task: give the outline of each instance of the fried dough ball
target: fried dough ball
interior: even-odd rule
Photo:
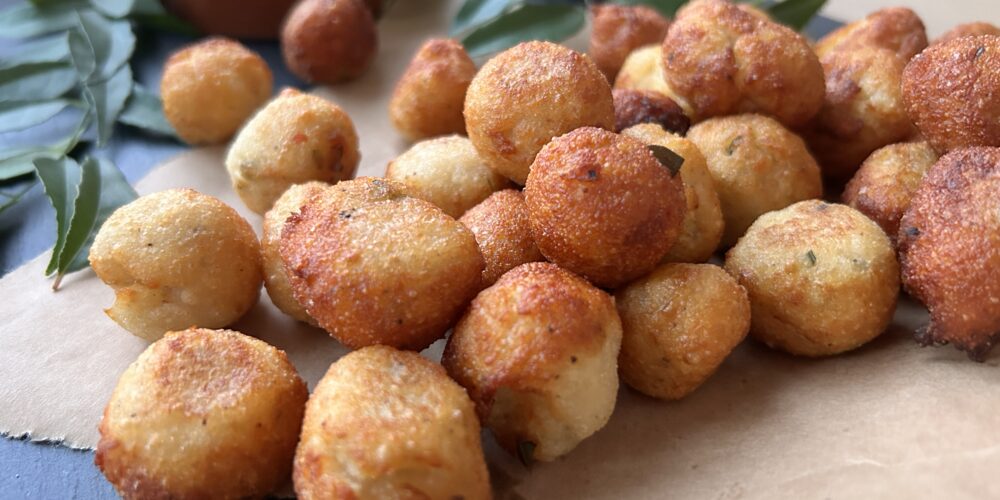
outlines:
[[[692,127],[687,136],[705,156],[721,204],[725,227],[721,243],[723,247],[732,246],[760,214],[786,207],[798,201],[821,197],[823,190],[819,167],[800,138],[771,118],[760,115],[739,115],[708,120]]]
[[[352,120],[340,107],[320,97],[302,93],[293,89],[286,89],[249,121],[236,138],[229,150],[225,161],[234,189],[248,208],[259,214],[265,213],[290,186],[314,180],[332,183],[353,177],[360,159],[357,137]]]
[[[512,189],[506,189],[492,194],[488,198],[465,213],[459,221],[463,224],[474,234],[485,262],[482,283],[483,287],[490,286],[508,271],[524,263],[543,261],[544,257],[535,244],[531,234],[527,209],[522,192]]]
[[[690,128],[690,120],[679,105],[664,94],[649,90],[616,89],[612,91],[616,117],[615,131],[619,132],[634,125],[646,123],[654,123],[671,132],[683,135]]]
[[[496,191],[512,186],[506,178],[492,170],[483,163],[469,139],[455,135],[423,141],[415,144],[407,151],[389,163],[385,177],[399,182],[406,186],[407,194],[430,202],[456,219]]]
[[[787,126],[794,127],[805,124],[821,109],[824,92],[823,69],[806,39],[789,28],[756,16],[724,0],[706,0],[691,4],[672,24],[662,44],[664,74],[667,85],[686,100],[693,110],[692,120],[699,121],[711,117],[744,112],[759,112],[774,116]]]
[[[1000,36],[985,36],[958,38],[931,46],[913,59],[906,67],[903,76],[903,95],[907,111],[922,135],[939,153],[970,146],[1000,146]]]
[[[402,185],[382,179],[363,178],[338,184],[313,198],[287,219],[281,236],[280,253],[285,264],[294,297],[318,323],[340,342],[352,348],[381,344],[421,351],[444,334],[479,289],[484,264],[474,237],[465,227],[430,203],[404,195]]]
[[[843,26],[832,32],[816,43],[815,51],[821,59],[831,52],[843,50],[850,51],[865,47],[876,47],[891,51],[905,63],[928,46],[925,27],[918,15],[907,7],[889,7],[874,12],[862,19]]]
[[[490,499],[489,477],[481,445],[480,426],[472,402],[464,389],[450,379],[441,367],[415,353],[399,351],[387,346],[370,346],[348,354],[332,364],[308,401],[300,442],[295,455],[294,476],[295,493],[303,500],[325,498]]]
[[[98,277],[115,290],[115,303],[104,311],[111,319],[133,334],[150,341],[159,339],[165,332],[195,326],[214,328],[226,326],[236,321],[254,306],[258,299],[262,278],[261,247],[251,226],[235,210],[213,197],[188,189],[172,189],[143,196],[116,210],[101,227],[90,250],[90,263]]]
[[[678,239],[686,209],[682,180],[660,163],[643,143],[635,139],[592,127],[585,127],[556,138],[542,149],[533,163],[524,192],[533,237],[540,251],[551,261],[584,276],[599,286],[614,288],[651,271]]]
[[[875,151],[863,164],[857,173],[846,186],[843,195],[843,202],[860,211],[879,224],[895,244],[901,217],[909,205],[912,197],[926,173],[939,157],[926,142],[910,142],[890,145]]]
[[[724,227],[723,214],[712,176],[707,167],[705,158],[694,143],[655,124],[643,124],[631,127],[623,131],[623,135],[632,137],[646,144],[652,144],[666,147],[685,159],[680,170],[687,208],[678,239],[665,256],[662,262],[705,262],[711,257],[721,240]]]
[[[389,104],[390,117],[394,126],[407,140],[412,141],[448,134],[465,134],[463,109],[466,91],[477,71],[476,66],[461,44],[452,39],[430,39],[420,48],[397,84]]]
[[[604,4],[590,7],[591,19],[591,32],[588,53],[610,82],[613,82],[624,61],[631,52],[640,47],[661,42],[671,22],[652,8],[639,5],[635,6]]]
[[[334,84],[357,78],[365,72],[376,55],[378,44],[376,27],[371,13],[363,0],[301,0],[291,11],[285,21],[281,36],[282,53],[287,67],[296,76],[309,83]]]
[[[1000,337],[1000,197],[1000,148],[975,147],[956,150],[944,156],[930,169],[901,220],[898,238],[904,285],[907,291],[927,306],[931,317],[930,325],[919,337],[924,344],[949,342],[969,354],[971,359],[982,360]]]
[[[473,80],[466,95],[464,114],[469,137],[484,161],[495,171],[521,185],[525,183],[534,157],[552,138],[584,126],[612,129],[615,123],[613,100],[608,82],[588,57],[565,47],[547,42],[534,41],[522,43],[495,56],[484,65]]]
[[[169,333],[148,347],[123,373],[103,413],[95,463],[124,499],[167,498],[257,498],[276,491],[288,480],[308,394],[306,386],[283,352],[259,340],[233,331],[194,329]]]
[[[751,335],[769,346],[797,355],[815,357],[833,355],[857,348],[881,334],[889,324],[894,313],[899,290],[899,269],[894,250],[888,238],[878,225],[859,212],[845,205],[831,204],[818,200],[807,200],[761,216],[726,256],[725,268],[748,292],[751,305]]]
[[[206,2],[202,0],[161,0],[163,7],[172,14],[192,24],[199,34],[218,34],[243,39],[259,39],[274,40],[279,37],[282,21],[287,13],[295,3],[295,0],[215,0]]]
[[[453,379],[467,389],[485,426],[490,428],[500,445],[523,460],[551,461],[567,453],[606,424],[614,408],[618,389],[617,360],[622,337],[621,324],[612,298],[577,276],[550,263],[529,263],[515,268],[477,296],[449,339],[441,361]]]
[[[693,111],[688,103],[668,86],[663,76],[662,48],[659,43],[636,49],[627,57],[614,83],[614,89],[624,89],[644,91],[655,91],[668,97],[681,107],[687,117],[693,116]]]
[[[958,38],[969,36],[974,36],[989,35],[1000,36],[1000,27],[986,22],[973,22],[958,25],[939,37],[939,38],[932,43],[936,44],[946,42]]]
[[[223,38],[211,38],[187,47],[173,54],[165,63],[160,89],[165,117],[185,143],[194,145],[223,143],[229,140],[240,127],[271,95],[273,82],[271,72],[266,63],[259,55],[235,41]]]

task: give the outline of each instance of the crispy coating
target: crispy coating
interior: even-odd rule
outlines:
[[[614,89],[626,89],[658,92],[668,97],[681,107],[687,117],[693,116],[693,111],[689,103],[670,88],[663,76],[663,69],[662,48],[660,44],[655,44],[642,47],[633,51],[626,59],[614,83]]]
[[[686,209],[682,180],[658,161],[642,142],[598,128],[585,127],[556,138],[542,149],[532,166],[524,192],[533,237],[539,249],[549,260],[583,276],[600,286],[614,288],[651,271],[678,239]]]
[[[165,332],[195,326],[214,328],[226,326],[236,321],[256,304],[263,276],[261,248],[253,229],[235,210],[213,197],[188,189],[172,189],[144,196],[116,210],[101,227],[90,250],[90,263],[98,277],[115,290],[115,302],[106,312],[111,319],[130,332],[149,341],[159,339]]]
[[[420,48],[397,84],[389,104],[390,117],[394,126],[407,140],[412,141],[448,134],[465,134],[463,108],[467,89],[477,71],[476,66],[461,44],[451,39],[430,39]]]
[[[171,55],[165,64],[160,86],[164,115],[182,139],[192,145],[225,143],[240,127],[271,95],[273,82],[271,72],[266,63],[259,55],[235,41],[223,38],[212,38],[189,46]]]
[[[332,364],[308,401],[300,442],[295,455],[294,484],[297,497],[304,500],[327,498],[362,499],[490,499],[489,478],[481,445],[480,427],[473,404],[463,388],[450,379],[441,367],[415,353],[399,351],[387,346],[370,346],[348,354]]]
[[[292,185],[315,180],[332,183],[353,177],[360,159],[358,140],[351,118],[337,105],[320,97],[303,93],[290,88],[284,90],[249,121],[236,138],[229,150],[225,161],[234,189],[248,208],[260,214],[265,213],[281,195]]]
[[[682,135],[686,133],[690,126],[690,120],[679,105],[667,96],[659,92],[649,90],[613,89],[613,97],[616,119],[615,131],[619,132],[634,125],[645,123],[654,123],[671,132]]]
[[[550,461],[571,451],[578,443],[604,426],[614,409],[618,386],[617,361],[622,335],[621,324],[611,297],[579,277],[550,263],[529,263],[515,268],[478,295],[450,337],[441,362],[454,379],[468,390],[482,422],[490,428],[500,445],[512,454],[520,453],[523,460]],[[532,455],[522,456],[532,448],[524,443],[534,444]]]
[[[543,261],[544,257],[538,249],[531,234],[527,209],[522,192],[512,189],[506,189],[492,194],[485,200],[468,211],[459,219],[475,236],[485,263],[483,274],[482,287],[490,286],[508,271],[524,263]]]
[[[628,55],[635,49],[650,44],[657,44],[662,41],[671,22],[652,8],[640,5],[631,6],[625,5],[602,4],[590,6],[591,22],[591,32],[588,53],[610,82],[614,82],[617,74]]]
[[[857,348],[881,334],[891,322],[899,291],[899,269],[894,250],[888,238],[879,226],[859,212],[845,205],[831,204],[818,200],[807,200],[761,216],[726,256],[725,268],[748,292],[751,305],[751,335],[771,347],[797,355],[813,357],[833,355]]]
[[[461,217],[465,212],[485,199],[494,192],[512,186],[508,180],[485,165],[467,137],[453,135],[423,141],[413,145],[410,149],[389,163],[385,177],[397,181],[406,186],[407,194],[430,202],[455,218]]]
[[[864,47],[876,47],[891,51],[905,63],[928,46],[928,41],[924,24],[915,12],[906,7],[889,7],[874,12],[862,19],[843,26],[824,37],[815,46],[816,52],[821,59],[831,52],[842,50],[849,51]]]
[[[989,35],[1000,36],[1000,27],[986,22],[970,22],[972,23],[959,24],[938,38],[932,43],[936,44],[946,42],[958,38],[969,36],[974,36]]]
[[[286,65],[293,74],[309,83],[334,84],[357,78],[367,70],[376,55],[378,44],[376,27],[371,13],[363,0],[301,0],[291,11],[285,21],[281,35],[281,47]]]
[[[968,353],[971,359],[982,360],[1000,337],[1000,197],[1000,148],[975,147],[956,150],[944,156],[929,170],[901,221],[898,238],[905,290],[929,307],[931,319],[929,327],[919,335],[919,340],[925,344],[949,342]]]
[[[534,41],[522,43],[495,56],[484,65],[473,80],[466,95],[464,114],[469,137],[486,164],[499,173],[521,185],[525,183],[534,157],[552,138],[586,125],[612,130],[615,122],[614,107],[609,83],[589,57],[554,43]]]
[[[308,393],[307,389],[283,351],[236,331],[195,329],[169,333],[148,347],[123,373],[105,409],[99,429],[101,435],[94,462],[124,499],[212,498],[258,498],[275,491],[288,481]]]
[[[280,253],[286,266],[294,297],[318,323],[339,341],[351,348],[380,344],[420,351],[442,336],[479,289],[484,264],[474,237],[465,227],[430,203],[403,194],[404,188],[397,183],[381,179],[363,178],[338,184],[312,199],[287,219],[281,236]]]

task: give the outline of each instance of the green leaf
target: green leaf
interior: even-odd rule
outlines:
[[[25,194],[33,188],[37,181],[33,178],[25,187],[13,194],[5,193],[0,193],[0,199],[5,199],[1,205],[0,203],[0,214],[17,203]]]
[[[453,37],[457,37],[473,28],[499,16],[506,10],[516,4],[523,3],[516,0],[466,0],[456,15],[449,30],[449,35]]]
[[[161,98],[136,82],[130,97],[126,104],[125,108],[118,119],[122,123],[148,131],[172,137],[177,137],[174,129],[166,119],[163,113]]]
[[[585,23],[585,12],[582,7],[570,5],[540,5],[524,4],[483,25],[475,28],[461,40],[471,56],[477,57],[501,51],[523,41],[532,40],[545,40],[560,41],[579,31]]]
[[[77,67],[81,75],[81,81],[90,81],[107,79],[113,75],[128,61],[134,51],[136,40],[128,21],[113,21],[91,11],[81,11],[79,15],[79,21],[77,33],[83,36],[70,36],[70,44],[75,62],[79,56],[81,62],[90,63],[87,57],[91,52],[94,56],[94,66],[92,70],[88,64]],[[90,51],[86,50],[89,44]]]
[[[684,162],[684,158],[670,149],[663,146],[653,144],[647,146],[657,160],[670,171],[672,177],[678,175]]]
[[[517,445],[517,455],[519,460],[524,466],[529,467],[531,466],[534,460],[534,451],[536,447],[535,443],[528,441],[519,441]]]
[[[798,31],[802,30],[824,5],[827,0],[785,0],[767,7],[767,10],[773,19],[786,25]]]
[[[83,163],[83,177],[80,187],[80,192],[73,221],[60,262],[63,274],[71,273],[87,267],[89,263],[89,250],[100,228],[110,215],[118,208],[137,198],[137,194],[118,168],[110,161],[91,158]],[[91,212],[89,207],[96,204],[96,210]],[[93,213],[92,219],[83,215]],[[86,208],[81,208],[84,202]]]
[[[135,5],[135,0],[91,0],[91,5],[97,10],[108,17],[117,18],[121,18],[125,17],[131,13]]]
[[[82,175],[82,169],[72,158],[63,157],[58,159],[40,158],[34,161],[36,172],[43,185],[46,194],[56,213],[57,231],[57,238],[45,274],[50,275],[59,270],[59,259],[64,247],[74,212],[78,189]]]
[[[83,95],[90,108],[94,112],[98,133],[97,146],[102,147],[106,144],[132,90],[132,73],[128,65],[124,65],[109,80],[85,87]]]
[[[0,102],[0,132],[5,132],[24,129],[45,122],[70,105],[70,101],[63,99],[31,102]]]
[[[141,26],[145,28],[149,28],[165,32],[191,36],[196,36],[200,35],[199,31],[191,24],[167,13],[158,0],[136,0],[131,17]]]
[[[74,130],[70,135],[51,144],[36,146],[12,148],[0,152],[0,181],[6,180],[30,173],[35,171],[34,160],[41,158],[55,159],[64,156],[78,144],[80,137],[88,127],[90,122],[89,115],[85,114]]]
[[[77,25],[78,18],[74,8],[86,6],[85,2],[78,1],[74,2],[61,2],[50,5],[39,6],[28,2],[18,3],[0,12],[0,37],[7,38],[27,38],[67,30]]]
[[[5,69],[26,64],[49,63],[64,61],[68,59],[69,55],[68,35],[64,33],[58,35],[24,43],[17,46],[16,52],[0,59],[0,68]]]
[[[653,8],[665,16],[673,17],[678,9],[688,1],[686,0],[612,0],[610,3],[625,5],[645,5]]]
[[[65,63],[39,63],[20,65],[0,70],[0,102],[52,99],[63,95],[75,86],[77,81],[76,72],[73,67]]]

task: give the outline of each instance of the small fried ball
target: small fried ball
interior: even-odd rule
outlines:
[[[974,36],[989,35],[1000,36],[1000,27],[986,22],[973,22],[957,25],[934,41],[935,44],[946,42],[954,39],[969,36]]]
[[[353,177],[360,159],[357,136],[352,120],[340,107],[320,97],[302,93],[293,89],[285,89],[249,121],[236,138],[229,150],[225,161],[234,189],[248,208],[259,214],[264,214],[291,185],[315,180],[332,183]]]
[[[442,367],[414,353],[401,351],[385,346],[370,346],[348,354],[331,365],[308,401],[299,445],[294,458],[294,485],[297,496],[304,500],[325,498],[396,499],[451,499],[486,500],[490,498],[490,483],[480,439],[480,426],[472,402],[464,389],[449,378]]]
[[[492,194],[488,198],[465,213],[459,221],[463,224],[474,234],[485,262],[482,287],[490,286],[508,271],[524,263],[543,261],[544,257],[535,244],[531,234],[527,208],[522,192],[512,189],[506,189]]]
[[[663,76],[662,47],[658,44],[637,48],[627,57],[614,83],[614,89],[624,89],[646,91],[655,91],[668,97],[681,107],[687,117],[693,116],[693,111],[690,105],[680,96],[669,87]]]
[[[590,7],[591,21],[591,32],[588,53],[610,82],[614,81],[627,56],[635,49],[650,44],[656,44],[662,41],[670,25],[669,21],[653,8],[640,5],[623,5],[603,4]]]
[[[588,57],[560,45],[547,42],[534,41],[522,43],[495,56],[484,65],[473,80],[466,95],[464,114],[469,137],[482,158],[490,168],[521,185],[525,183],[534,157],[552,138],[584,126],[612,129],[615,123],[613,100],[608,82]]]
[[[378,44],[376,27],[371,13],[363,0],[301,0],[289,13],[281,33],[281,48],[286,65],[291,72],[308,83],[334,84],[357,78],[367,70],[376,55]]]
[[[234,40],[222,38],[211,38],[187,47],[173,54],[165,63],[160,88],[164,114],[182,140],[191,145],[218,144],[228,141],[251,115],[270,98],[273,83],[271,72],[266,63],[259,55]]]
[[[657,398],[675,400],[690,394],[712,375],[734,348],[743,341],[750,328],[750,304],[745,290],[720,267],[708,264],[664,264],[649,275],[615,292],[615,298],[623,329],[622,347],[619,359],[619,371],[623,380],[630,386],[647,395]]]
[[[241,39],[252,39],[275,40],[279,37],[282,21],[287,13],[296,2],[292,0],[161,0],[160,2],[168,12],[193,25],[197,33],[223,35]]]
[[[306,386],[283,352],[257,339],[233,331],[194,329],[169,333],[148,347],[122,374],[102,416],[95,463],[124,499],[169,498],[259,498],[274,492],[288,480],[308,394]]]
[[[423,141],[415,144],[407,151],[388,164],[385,177],[397,181],[406,186],[406,194],[431,202],[452,217],[458,218],[468,210],[482,201],[495,191],[511,187],[511,183],[506,178],[492,170],[483,163],[471,142],[465,137],[454,135]]]
[[[90,264],[99,278],[115,290],[115,302],[106,312],[111,319],[133,334],[150,341],[159,339],[165,332],[195,326],[217,329],[235,322],[256,304],[263,277],[261,248],[253,229],[236,211],[217,199],[189,189],[172,189],[143,196],[116,210],[101,227],[90,250]]]
[[[908,292],[927,306],[931,319],[929,327],[919,335],[919,340],[925,344],[949,342],[969,354],[970,358],[981,361],[1000,338],[1000,194],[1000,147],[974,147],[956,150],[944,156],[929,170],[901,220],[898,238],[904,285]]]
[[[816,53],[822,58],[834,51],[850,51],[865,47],[885,49],[891,51],[905,63],[929,45],[922,19],[913,10],[903,7],[888,7],[874,12],[862,19],[843,26],[824,37],[815,46]]]
[[[606,424],[614,408],[618,389],[617,360],[622,338],[622,327],[612,298],[579,277],[550,263],[529,263],[515,268],[477,296],[449,339],[441,361],[452,378],[467,389],[485,426],[491,429],[501,447],[525,460],[551,461],[567,453]]]
[[[878,336],[887,328],[893,316],[899,291],[899,268],[893,247],[880,227],[861,213],[847,206],[809,199],[761,216],[726,256],[725,268],[748,292],[751,305],[751,335],[769,346],[792,354],[813,357],[833,355],[857,348]]]
[[[664,94],[649,90],[614,89],[612,93],[615,110],[616,120],[615,131],[619,132],[634,125],[646,123],[654,123],[671,132],[684,135],[690,127],[690,120],[679,105]]]
[[[533,163],[524,192],[533,237],[540,251],[551,261],[590,280],[599,286],[613,288],[628,282],[652,270],[677,240],[681,230],[686,208],[682,180],[660,163],[646,145],[635,139],[592,127],[585,127],[556,138],[542,149]]]
[[[407,140],[412,141],[448,134],[465,134],[463,109],[466,91],[477,71],[476,66],[461,44],[452,39],[430,39],[420,48],[397,84],[389,104],[390,117],[394,126]]]

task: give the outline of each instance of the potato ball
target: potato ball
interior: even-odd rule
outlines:
[[[550,461],[569,452],[581,441],[603,427],[614,409],[618,387],[617,361],[622,335],[621,324],[612,298],[573,274],[549,263],[529,263],[515,268],[477,296],[449,339],[441,361],[454,379],[468,390],[482,421],[492,432],[501,446],[525,461],[535,460]]]
[[[184,141],[193,145],[223,143],[229,140],[250,116],[267,101],[272,91],[272,74],[265,61],[257,54],[235,41],[223,38],[211,38],[187,47],[173,54],[165,63],[160,89],[165,117]]]
[[[761,216],[726,256],[725,268],[748,292],[751,305],[751,335],[769,346],[797,355],[814,357],[832,355],[855,349],[878,336],[887,328],[893,316],[899,291],[899,268],[893,247],[880,227],[861,213],[847,206],[809,199]]]
[[[441,367],[415,353],[399,351],[387,346],[370,346],[348,354],[332,364],[308,401],[300,442],[294,459],[294,483],[296,495],[303,500],[327,498],[469,499],[490,499],[489,477],[481,445],[480,426],[472,402],[464,389],[449,378]]]
[[[357,78],[367,70],[375,56],[378,44],[376,27],[371,13],[363,0],[301,0],[289,13],[281,33],[281,46],[285,62],[289,70],[299,78],[309,83],[334,84]]]
[[[690,120],[679,105],[664,94],[649,90],[613,89],[613,97],[616,119],[615,131],[619,132],[634,125],[646,123],[654,123],[671,132],[683,135],[690,128]]]
[[[115,290],[115,302],[106,312],[109,317],[131,333],[150,341],[160,338],[165,332],[195,326],[214,328],[226,326],[236,321],[256,304],[263,277],[261,248],[253,229],[235,210],[213,197],[188,189],[173,189],[144,196],[116,210],[101,227],[90,250],[90,263],[98,277]]]
[[[680,96],[669,87],[663,76],[662,47],[658,44],[637,48],[627,57],[614,83],[614,89],[625,89],[645,91],[655,91],[668,97],[681,107],[687,117],[693,116],[693,111],[690,105]]]
[[[406,138],[411,141],[448,134],[465,134],[463,110],[466,91],[477,71],[476,66],[461,44],[454,40],[446,39],[430,39],[420,48],[397,84],[389,104],[390,118],[396,129]]]
[[[1000,27],[986,22],[974,22],[957,25],[934,41],[935,44],[949,41],[953,39],[969,36],[991,35],[1000,36]]]
[[[407,194],[430,202],[456,219],[496,191],[512,186],[506,178],[492,170],[483,163],[471,142],[465,137],[453,135],[423,141],[414,145],[407,151],[389,163],[385,176],[406,186]]]
[[[442,337],[479,289],[484,264],[474,236],[460,223],[429,203],[403,194],[404,188],[397,183],[381,179],[364,178],[338,184],[313,198],[287,219],[281,236],[280,254],[285,264],[294,297],[318,323],[340,342],[352,348],[381,344],[419,351]]]
[[[705,156],[721,204],[725,227],[721,243],[723,247],[732,246],[760,214],[786,207],[798,201],[821,197],[823,191],[820,169],[801,139],[773,119],[759,115],[739,115],[708,120],[692,127],[687,136]]]
[[[616,292],[615,298],[623,329],[622,346],[619,358],[619,371],[623,380],[630,386],[647,395],[663,399],[679,399],[691,393],[713,374],[729,354],[746,336],[750,327],[750,304],[745,290],[720,267],[708,264],[664,264],[649,275]]]
[[[95,463],[124,499],[167,498],[259,498],[278,489],[288,481],[308,394],[306,386],[283,352],[257,339],[233,331],[194,329],[169,333],[148,347],[122,374],[103,413]]]
[[[613,288],[651,271],[678,239],[686,209],[683,187],[680,177],[658,161],[646,145],[635,139],[592,127],[585,127],[556,138],[542,149],[533,163],[524,192],[532,235],[540,251],[551,261],[584,276],[599,286]]]
[[[824,37],[815,46],[816,53],[822,58],[831,52],[842,50],[849,51],[864,47],[882,48],[891,51],[905,63],[925,48],[928,44],[925,27],[918,15],[907,7],[891,7],[878,10],[859,20],[843,26]]]
[[[506,189],[492,194],[485,200],[465,213],[460,220],[475,236],[485,263],[483,274],[482,287],[490,286],[508,271],[522,264],[545,260],[535,244],[531,234],[527,209],[522,192],[512,189]]]
[[[584,126],[591,126],[612,129],[615,123],[614,105],[608,81],[587,56],[553,43],[535,41],[522,43],[495,56],[486,63],[473,80],[466,95],[464,114],[469,137],[486,164],[494,170],[521,185],[525,183],[534,157],[552,138]]]
[[[949,342],[968,353],[972,359],[982,360],[1000,337],[1000,197],[1000,148],[975,147],[956,150],[942,157],[928,172],[901,221],[898,238],[904,285],[907,291],[927,306],[931,317],[930,325],[919,337],[924,344]]]
[[[650,7],[639,5],[634,6],[624,5],[603,4],[590,7],[591,21],[591,32],[588,53],[598,67],[609,81],[613,82],[624,61],[633,50],[649,44],[656,44],[662,41],[670,24],[669,20]]]
[[[354,175],[360,159],[357,137],[352,120],[340,107],[320,97],[302,93],[293,89],[286,89],[255,115],[239,133],[229,150],[225,161],[234,189],[248,208],[260,214],[264,214],[291,185],[316,180],[331,183],[350,178]]]

